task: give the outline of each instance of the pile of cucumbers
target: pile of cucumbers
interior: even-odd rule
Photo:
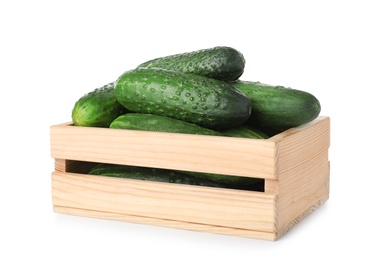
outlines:
[[[240,79],[245,67],[245,59],[242,53],[231,47],[219,46],[217,47],[162,57],[147,61],[128,71],[119,76],[117,80],[99,88],[95,89],[81,97],[75,104],[72,111],[72,121],[75,126],[100,127],[137,130],[237,137],[246,138],[265,139],[287,129],[308,123],[318,117],[321,109],[319,100],[313,95],[305,91],[289,88],[264,84],[259,82],[245,81]]]

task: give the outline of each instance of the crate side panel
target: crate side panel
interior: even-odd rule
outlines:
[[[313,122],[296,129],[292,129],[293,133],[286,133],[278,142],[278,152],[279,156],[278,161],[279,178],[278,203],[278,228],[280,235],[284,233],[300,220],[329,198],[329,166],[328,151],[330,144],[330,121],[328,117],[321,117]]]
[[[321,117],[313,122],[297,128],[294,128],[284,132],[282,137],[278,142],[278,172],[281,174],[302,163],[320,152],[328,149],[330,145],[330,121],[328,117]]]
[[[234,228],[256,230],[267,232],[276,232],[276,211],[275,206],[276,196],[258,192],[242,191],[187,185],[151,182],[136,180],[121,179],[117,178],[70,173],[53,172],[52,177],[52,196],[54,206],[74,208],[122,214],[156,218]]]
[[[139,216],[116,213],[107,212],[66,207],[54,206],[54,211],[58,213],[74,215],[88,217],[105,219],[122,221],[126,222],[135,223],[158,226],[181,229],[189,230],[193,231],[214,233],[219,234],[236,236],[253,238],[273,241],[277,239],[276,233],[272,232],[265,232],[243,229],[232,228],[220,226],[216,226],[205,224],[201,224],[189,222],[185,222],[166,219],[157,218],[149,217],[143,217]]]
[[[329,195],[329,168],[328,151],[330,144],[330,119],[327,117],[321,117],[308,124],[295,129],[291,129],[287,133],[284,132],[282,137],[278,142],[278,181],[279,185],[278,194],[279,201],[278,206],[278,230],[286,230],[298,221],[299,216],[304,216],[304,212],[311,212],[311,208],[323,201],[327,200]]]
[[[300,132],[307,131],[307,129],[311,129],[308,131],[313,131],[314,127],[320,126],[318,125],[324,125],[320,127],[322,128],[326,127],[325,128],[329,127],[330,123],[330,118],[327,116],[318,116],[317,118],[306,124],[300,125],[301,126],[291,128],[277,134],[269,138],[269,140],[276,141],[281,141]]]
[[[312,212],[327,200],[329,196],[329,171],[328,150],[324,150],[324,151],[303,162],[296,167],[290,169],[280,175],[280,184],[278,198],[278,233],[283,234],[305,217]]]
[[[73,160],[110,163],[180,170],[237,175],[250,177],[276,179],[277,175],[277,142],[269,140],[258,140],[239,138],[180,134],[114,129],[79,127],[65,125],[51,126],[51,154],[53,158],[61,158]]]

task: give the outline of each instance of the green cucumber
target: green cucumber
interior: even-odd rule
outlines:
[[[164,169],[145,167],[132,166],[109,164],[98,164],[89,171],[88,174],[93,175],[97,175],[111,177],[115,177],[132,179],[163,182],[184,184],[205,186],[218,187],[223,187],[217,183],[201,178],[192,176],[179,171]]]
[[[234,137],[246,138],[257,139],[266,139],[270,137],[265,133],[251,126],[248,126],[244,125],[246,126],[241,126],[233,128],[228,129],[221,131],[221,133],[227,136]]]
[[[72,112],[72,121],[75,126],[100,127],[108,127],[115,118],[127,112],[127,110],[116,100],[115,91],[115,83],[110,83],[100,88],[98,88],[86,94],[79,99],[74,105]]]
[[[161,115],[181,120],[199,125],[211,129],[220,129],[229,128],[241,125],[249,118],[251,109],[248,97],[229,83],[193,74],[157,69],[135,69],[124,73],[117,80],[115,89],[116,99],[131,112]]]
[[[178,133],[191,134],[210,135],[214,135],[221,136],[222,134],[216,131],[199,126],[194,124],[168,117],[150,114],[130,113],[117,117],[110,125],[110,128],[121,129],[141,130],[145,131],[166,132]]]
[[[146,167],[132,166],[100,163],[93,167],[88,173],[90,175],[97,175],[101,176],[122,178],[162,182],[204,186],[235,189],[250,190],[263,190],[263,180],[254,178],[234,176],[184,171],[165,169]]]
[[[238,51],[230,47],[222,46],[217,46],[217,47],[190,52],[182,53],[153,59],[139,65],[138,68],[158,68],[196,74],[215,79],[229,81],[237,80],[243,73],[245,64],[245,60],[242,54]]]
[[[183,171],[179,171],[196,178],[205,179],[214,183],[218,183],[220,187],[230,188],[234,189],[251,190],[259,190],[263,189],[263,184],[264,180],[263,179],[247,177],[229,175],[219,174],[206,173]]]
[[[321,106],[319,100],[313,95],[307,92],[295,89],[278,86],[269,85],[258,82],[244,81],[239,80],[233,83],[233,85],[242,92],[248,96],[251,102],[252,111],[251,118],[245,123],[258,126],[262,129],[266,128],[278,130],[284,130],[305,124],[317,118],[321,110]]]

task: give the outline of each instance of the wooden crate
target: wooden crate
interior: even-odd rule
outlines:
[[[321,116],[308,124],[290,129],[268,139],[264,140],[141,131],[84,127],[77,127],[68,123],[51,126],[50,133],[51,155],[55,160],[55,169],[52,175],[52,200],[55,212],[61,213],[170,227],[271,240],[276,240],[327,200],[329,195],[329,168],[328,151],[330,143],[330,118]],[[251,191],[157,182],[90,175],[84,174],[96,163],[109,163],[234,175],[261,178],[264,182],[264,192]]]

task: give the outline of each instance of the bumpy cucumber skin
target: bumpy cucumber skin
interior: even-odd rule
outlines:
[[[190,52],[172,55],[151,60],[139,65],[138,68],[158,68],[196,74],[220,80],[229,81],[237,80],[244,72],[245,61],[244,57],[240,52],[233,48],[224,46],[217,46],[217,47]]]
[[[132,166],[109,164],[100,163],[93,167],[87,174],[94,175],[142,180],[184,184],[213,187],[248,190],[260,190],[263,180],[254,178],[234,176],[222,175],[175,170]]]
[[[75,104],[72,111],[72,121],[75,126],[100,127],[109,127],[110,123],[117,117],[127,112],[127,110],[116,100],[115,91],[115,83],[110,83],[100,88],[98,88],[86,94],[79,99]]]
[[[156,115],[150,114],[130,113],[117,117],[110,125],[110,128],[122,129],[139,130],[147,131],[164,132],[181,133],[188,134],[211,135],[221,136],[222,134],[216,131],[202,127],[201,126],[172,118]]]
[[[281,86],[275,86],[264,84],[259,82],[243,81],[239,80],[232,83],[235,87],[248,96],[251,102],[252,109],[252,113],[249,120],[245,123],[260,126],[258,127],[280,130],[285,130],[292,127],[296,127],[309,122],[317,118],[321,110],[321,106],[319,100],[313,95],[307,92],[295,89],[288,88]]]
[[[188,73],[184,73],[159,69],[135,69],[124,73],[118,79],[116,83],[115,93],[118,101],[130,111],[138,113],[162,115],[196,124],[211,129],[220,129],[238,126],[243,124],[249,118],[251,110],[250,101],[247,96],[235,88],[232,84]]]
[[[265,133],[251,126],[240,126],[239,127],[231,128],[220,132],[226,136],[243,138],[260,139],[266,139],[270,137]]]

